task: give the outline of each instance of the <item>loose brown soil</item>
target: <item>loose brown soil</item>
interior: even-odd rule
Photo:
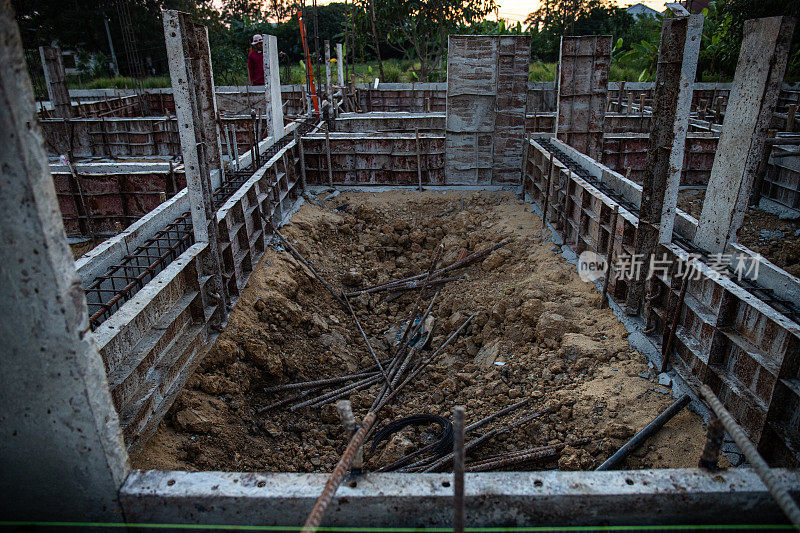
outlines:
[[[469,192],[344,193],[321,207],[305,204],[282,231],[335,287],[373,284],[425,271],[439,243],[445,244],[444,264],[455,261],[463,249],[472,254],[511,236],[514,242],[461,272],[464,278],[446,285],[433,307],[435,325],[430,344],[435,349],[472,312],[478,313],[468,330],[382,412],[380,424],[414,414],[427,413],[450,417],[454,406],[465,405],[468,424],[530,396],[531,405],[468,435],[468,439],[510,423],[533,411],[550,408],[552,412],[472,451],[469,458],[586,438],[589,443],[569,448],[550,461],[515,466],[517,470],[552,468],[591,470],[673,401],[668,389],[654,383],[644,357],[629,347],[626,331],[610,310],[598,310],[599,294],[594,286],[581,281],[573,268],[540,234],[540,220],[510,193]],[[373,364],[350,315],[287,253],[269,249],[257,268],[222,333],[135,464],[140,469],[320,472],[332,469],[348,441],[333,405],[294,411],[279,408],[259,415],[258,409],[293,393],[264,393],[266,386],[342,375]],[[630,468],[696,466],[705,440],[701,418],[685,409],[622,466]],[[409,317],[417,293],[410,292],[387,304],[384,293],[352,299],[357,313],[381,360],[389,358],[387,331]],[[377,468],[430,441],[432,429],[423,427],[405,430],[367,455],[367,469]],[[350,395],[357,418],[363,416],[377,392],[377,386]]]
[[[759,209],[751,209],[746,213],[744,221],[738,235],[739,243],[760,254],[779,267],[796,277],[800,277],[800,220],[783,220],[778,216]],[[681,192],[677,206],[697,219],[701,213],[705,191],[686,190]]]

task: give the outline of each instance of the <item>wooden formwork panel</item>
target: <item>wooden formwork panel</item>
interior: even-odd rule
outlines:
[[[513,36],[449,36],[446,129],[446,163],[445,172],[448,184],[518,183],[522,159],[522,143],[525,129],[528,86],[528,70],[530,43],[529,37]]]
[[[557,113],[558,119],[556,131],[558,138],[597,161],[601,158],[605,116],[607,104],[607,86],[611,58],[612,36],[563,36],[561,42]]]
[[[356,89],[356,98],[362,111],[369,112],[383,111],[388,112],[444,112],[446,105],[446,91],[439,89],[382,89]]]
[[[762,300],[700,261],[697,271],[687,287],[687,293],[680,307],[671,364],[689,385],[708,384],[735,418],[745,429],[767,459],[777,465],[797,466],[800,462],[800,324],[777,312]],[[554,159],[547,213],[548,222],[561,233],[566,243],[577,253],[587,249],[605,255],[609,240],[610,213],[616,201],[570,171],[558,159]],[[682,281],[673,271],[653,277],[650,303],[643,313],[648,325],[644,332],[657,349],[666,344]],[[550,168],[550,153],[536,142],[526,146],[528,153],[523,186],[533,202],[542,207]],[[615,254],[631,253],[637,218],[620,205],[617,231],[612,240]],[[689,254],[674,243],[659,249],[669,263],[689,260]],[[613,277],[609,293],[617,301],[625,300],[625,281]]]
[[[181,156],[181,149],[177,129],[177,119],[173,117],[141,117],[119,119],[121,118],[45,119],[41,120],[41,126],[46,148],[50,156],[69,154],[76,158],[105,157],[142,157],[157,156],[168,158]],[[238,144],[238,153],[244,153],[252,146],[254,136],[252,120],[248,118],[222,118],[223,129],[233,127],[235,140]],[[221,137],[223,154],[232,155],[228,147],[226,133],[222,130]],[[267,127],[262,120],[262,128]],[[267,137],[262,133],[261,138]]]
[[[795,156],[791,157],[773,157],[768,165],[766,174],[761,184],[761,193],[762,195],[791,208],[800,209],[800,156]]]
[[[335,131],[345,133],[390,132],[412,132],[417,131],[441,135],[445,128],[445,118],[443,113],[431,114],[383,113],[347,113],[335,119]]]
[[[164,173],[146,172],[147,173],[89,174],[78,173],[77,179],[71,174],[52,174],[61,213],[67,235],[73,237],[115,234],[119,232],[119,227],[127,227],[160,204],[162,193],[169,199],[187,184],[183,172]],[[84,212],[84,202],[88,213]]]
[[[378,136],[345,136],[339,134],[330,136],[331,166],[334,184],[373,184],[414,185],[418,183],[416,137],[412,134],[395,135],[390,137]],[[423,184],[444,184],[444,137],[420,134],[419,138],[420,156],[419,160]],[[308,184],[327,184],[329,179],[326,151],[326,143],[324,135],[317,134],[303,138],[306,173]]]

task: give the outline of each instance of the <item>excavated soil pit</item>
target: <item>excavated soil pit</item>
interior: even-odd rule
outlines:
[[[445,285],[431,309],[435,319],[429,345],[419,355],[426,358],[472,313],[478,314],[464,332],[381,413],[379,426],[406,416],[426,413],[451,418],[454,405],[465,405],[468,424],[528,397],[530,404],[467,435],[468,440],[547,408],[551,412],[487,442],[468,453],[468,461],[506,452],[559,443],[571,443],[552,458],[515,465],[513,470],[593,469],[673,401],[669,388],[659,385],[644,356],[629,347],[626,330],[609,309],[598,310],[599,294],[593,285],[583,282],[554,245],[540,237],[540,219],[510,192],[424,192],[394,191],[379,193],[355,192],[341,194],[319,206],[306,203],[281,231],[334,287],[348,290],[425,272],[440,242],[444,245],[443,265],[511,237],[513,242],[455,274],[463,277]],[[289,411],[290,404],[261,413],[259,409],[297,393],[293,391],[265,393],[272,385],[336,377],[369,367],[374,363],[349,313],[282,247],[274,242],[252,276],[226,327],[136,462],[137,469],[320,472],[332,470],[348,441],[334,405]],[[685,409],[621,466],[625,468],[695,467],[701,453],[706,434],[699,416]],[[387,303],[387,292],[355,297],[351,301],[381,361],[388,359],[398,324],[408,319],[419,291],[408,291]],[[407,428],[365,454],[367,470],[374,470],[436,439],[440,428],[425,425]],[[349,394],[357,419],[364,416],[380,386]],[[423,310],[433,293],[423,296]],[[338,384],[307,397],[324,394]]]

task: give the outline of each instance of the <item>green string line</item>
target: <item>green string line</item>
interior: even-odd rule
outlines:
[[[484,533],[523,532],[527,533],[546,532],[593,532],[616,531],[676,531],[699,530],[713,531],[718,530],[791,530],[794,526],[786,524],[716,524],[714,525],[669,525],[603,526],[506,527],[464,528],[467,532]],[[110,522],[57,522],[35,521],[0,521],[0,527],[38,526],[47,527],[114,528],[180,529],[254,531],[300,531],[303,527],[295,526],[224,525],[198,524],[140,523]],[[415,527],[320,527],[315,531],[335,533],[370,533],[377,532],[410,533],[423,532],[440,533],[451,532],[453,528],[431,527],[433,528]]]

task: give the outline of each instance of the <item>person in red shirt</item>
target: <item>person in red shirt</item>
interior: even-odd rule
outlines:
[[[251,43],[251,49],[247,60],[250,85],[264,85],[263,47],[263,37],[259,34],[255,34]]]

